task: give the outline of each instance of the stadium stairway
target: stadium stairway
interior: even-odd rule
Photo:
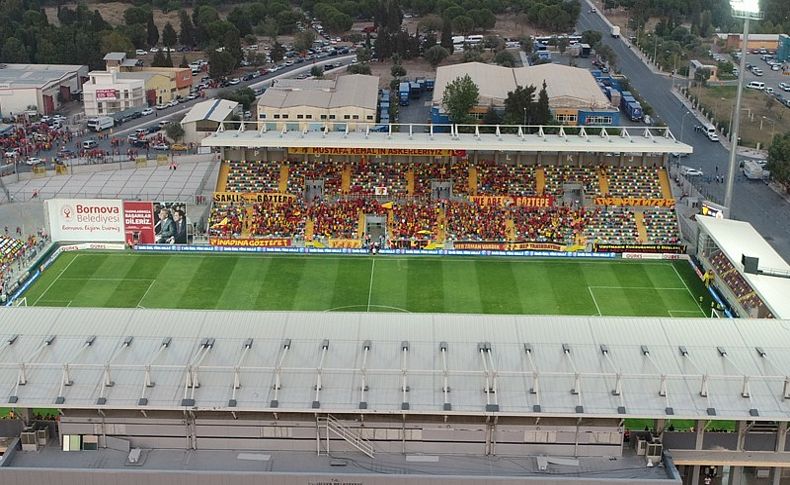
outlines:
[[[362,239],[362,235],[366,234],[365,228],[366,230],[366,218],[365,213],[361,210],[359,211],[358,222],[358,226],[357,233],[358,239]]]
[[[515,224],[512,218],[508,218],[505,222],[506,227],[505,229],[505,233],[507,240],[512,241],[516,241],[516,231]]]
[[[307,219],[305,222],[305,240],[308,241],[312,241],[314,238],[314,223],[313,219]]]
[[[283,163],[280,168],[279,178],[278,185],[278,189],[280,193],[286,193],[287,189],[289,173],[289,166],[285,163]]]
[[[540,167],[535,170],[535,174],[536,192],[537,194],[543,196],[545,189],[545,173],[544,168]]]
[[[414,196],[415,186],[415,180],[414,171],[411,167],[406,173],[405,177],[406,181],[407,195],[410,197]]]
[[[447,221],[446,218],[446,213],[444,208],[439,208],[437,218],[437,224],[435,232],[436,238],[436,242],[440,244],[444,244],[446,237],[446,232],[445,230]]]
[[[609,194],[608,176],[605,169],[602,168],[597,171],[598,172],[599,186],[601,194]]]
[[[644,213],[641,211],[635,211],[634,216],[635,221],[638,235],[638,240],[642,243],[648,243],[648,237],[646,228],[644,220]]]
[[[469,195],[473,196],[477,196],[477,186],[478,176],[476,167],[470,166],[468,172],[468,187]]]
[[[668,175],[665,168],[660,168],[658,174],[661,188],[664,199],[672,199],[672,193]]]
[[[254,227],[252,227],[254,219],[254,206],[248,206],[245,211],[246,213],[244,222],[242,228],[241,238],[250,238],[253,232]]]
[[[341,174],[341,194],[348,194],[350,191],[352,175],[351,167],[348,165],[344,165],[343,170]]]
[[[229,163],[227,161],[223,161],[220,165],[219,173],[217,181],[216,190],[218,192],[225,192],[227,187],[227,182],[230,169]]]

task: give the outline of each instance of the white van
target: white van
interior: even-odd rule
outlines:
[[[765,83],[763,82],[755,81],[751,81],[745,86],[750,89],[763,90],[765,89]]]
[[[719,141],[719,138],[715,128],[713,126],[709,125],[703,125],[702,128],[703,133],[707,136],[710,141],[715,141],[713,142]]]

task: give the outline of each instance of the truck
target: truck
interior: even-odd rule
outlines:
[[[744,160],[742,164],[743,164],[743,172],[745,177],[750,180],[763,180],[768,179],[770,175],[769,171],[764,169],[765,163],[764,161],[748,160]]]
[[[402,106],[408,106],[410,102],[410,82],[401,82],[399,85],[399,104]]]
[[[627,115],[631,121],[640,121],[643,117],[643,111],[640,103],[635,101],[626,104],[626,108],[625,111]]]
[[[87,122],[87,127],[93,131],[98,132],[111,128],[115,125],[115,121],[113,117],[109,116],[99,116],[101,117],[90,118]]]
[[[435,84],[435,80],[433,79],[426,79],[426,83],[425,86],[428,91],[433,91],[434,89]]]
[[[588,44],[581,43],[583,44],[580,44],[580,52],[579,56],[583,58],[587,58],[590,56],[591,52],[591,46]]]
[[[611,36],[614,38],[619,38],[620,36],[620,27],[618,26],[612,26],[611,31]]]
[[[410,95],[412,99],[418,99],[421,95],[422,91],[421,86],[418,82],[415,81],[410,83]]]

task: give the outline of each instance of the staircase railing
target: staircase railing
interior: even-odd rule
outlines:
[[[344,440],[356,449],[371,458],[374,458],[374,449],[370,442],[361,437],[345,426],[331,415],[317,418],[319,425],[324,425],[326,429],[327,449],[327,454],[329,451],[329,440],[330,432],[335,435]]]

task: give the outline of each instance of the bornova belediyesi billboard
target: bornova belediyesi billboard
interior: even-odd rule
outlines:
[[[53,241],[124,242],[124,235],[123,205],[121,200],[87,199],[50,199],[45,202],[45,208],[51,237]]]

